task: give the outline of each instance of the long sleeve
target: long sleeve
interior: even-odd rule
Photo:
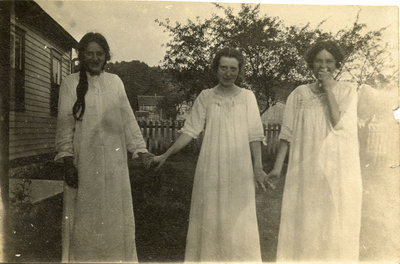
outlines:
[[[253,92],[249,91],[248,93],[247,100],[247,110],[248,118],[247,116],[248,126],[249,142],[258,141],[263,141],[264,137],[264,135],[262,123],[260,114],[257,102],[255,96]]]
[[[337,89],[336,94],[337,92],[336,99],[338,104],[340,115],[340,119],[338,123],[334,127],[330,126],[333,132],[335,133],[339,130],[347,130],[350,128],[354,128],[357,123],[357,106],[358,96],[355,84],[349,83],[343,83],[338,87],[334,87]]]
[[[116,76],[118,84],[119,100],[121,104],[121,108],[122,120],[124,124],[125,138],[128,151],[132,153],[134,158],[137,157],[137,153],[144,153],[148,152],[139,126],[135,117],[127,96],[122,80]]]
[[[360,122],[365,123],[365,121],[369,120],[373,117],[375,108],[370,106],[376,106],[377,97],[380,95],[376,92],[377,91],[368,85],[362,85],[358,91],[358,117]]]
[[[284,112],[281,130],[279,137],[279,139],[285,140],[289,142],[293,141],[292,140],[292,136],[294,127],[294,117],[296,109],[295,104],[297,95],[294,90],[289,96],[286,103]]]
[[[181,130],[181,132],[186,134],[196,139],[197,138],[204,128],[206,118],[205,93],[204,91],[200,93],[200,94],[196,99],[188,116],[185,121],[185,125],[184,126]]]
[[[72,90],[71,83],[72,78],[67,77],[62,83],[60,87],[59,101],[58,106],[58,111],[57,124],[55,145],[57,154],[55,158],[56,161],[66,156],[74,156],[73,140],[75,125],[75,120],[72,114],[72,108],[74,101],[72,94]]]

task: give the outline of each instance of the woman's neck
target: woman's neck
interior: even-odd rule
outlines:
[[[322,88],[321,85],[322,84],[317,81],[313,83],[311,83],[310,87],[311,91],[315,94],[321,94],[325,92]]]
[[[86,71],[87,75],[88,76],[93,77],[100,76],[101,75],[103,71],[99,72],[94,72]]]
[[[235,85],[229,86],[223,86],[219,84],[216,87],[216,91],[217,89],[218,93],[224,96],[228,96],[238,93],[236,92],[240,89],[239,87]]]

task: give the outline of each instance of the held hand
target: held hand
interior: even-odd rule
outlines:
[[[266,181],[269,186],[273,189],[275,189],[278,181],[280,177],[281,173],[282,172],[276,169],[272,169],[268,174],[266,178]]]
[[[161,155],[152,157],[152,164],[157,164],[156,170],[157,169],[158,169],[166,162],[167,158],[168,157],[164,154]]]
[[[265,188],[264,182],[267,177],[267,175],[262,168],[255,168],[254,171],[254,175],[256,183],[256,187],[260,188],[264,191],[266,191],[266,186]]]
[[[142,162],[144,167],[147,169],[149,169],[150,168],[152,164],[153,158],[155,155],[151,153],[140,153],[138,154]]]
[[[66,183],[68,186],[73,188],[76,189],[78,188],[78,172],[75,166],[71,164],[64,164],[64,179]]]

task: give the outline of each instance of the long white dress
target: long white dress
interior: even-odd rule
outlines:
[[[363,181],[363,204],[361,228],[360,243],[360,257],[362,261],[373,261],[400,262],[400,148],[400,127],[398,122],[394,119],[392,110],[398,108],[398,91],[397,87],[380,89],[375,89],[369,86],[363,86],[359,92],[359,106],[358,111],[359,121],[360,152]]]
[[[290,142],[290,148],[288,168],[284,189],[278,243],[277,261],[281,262],[290,261],[357,261],[359,253],[359,243],[361,208],[362,187],[358,147],[357,126],[357,97],[356,86],[350,83],[339,82],[333,89],[334,94],[339,105],[340,122],[333,128],[328,118],[327,100],[325,96],[314,94],[311,90],[311,85],[302,85],[296,88],[289,96],[286,105],[280,138]]]
[[[65,184],[64,191],[64,199],[62,241],[62,262],[137,262],[135,242],[135,227],[127,158],[127,151],[134,153],[147,152],[145,144],[126,95],[123,83],[117,75],[103,72],[98,76],[88,76],[88,91],[85,97],[86,109],[82,121],[75,121],[72,115],[72,107],[76,99],[76,88],[79,78],[79,73],[67,76],[60,87],[59,111],[57,125],[56,147],[57,153],[56,160],[66,156],[74,156],[74,165],[78,168],[79,185],[78,189],[71,188]]]
[[[202,91],[196,100],[189,116],[186,120],[182,132],[196,138],[205,126],[204,137],[195,173],[185,257],[185,262],[210,261],[238,261],[261,262],[260,244],[256,213],[255,192],[255,186],[250,146],[249,143],[253,141],[262,141],[264,135],[260,116],[254,94],[250,90],[242,89],[236,95],[229,97],[224,97],[217,94],[214,88]]]

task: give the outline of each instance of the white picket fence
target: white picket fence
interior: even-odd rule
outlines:
[[[183,127],[185,121],[181,120],[177,120],[173,121],[169,120],[139,120],[138,123],[141,129],[143,137],[150,152],[157,154],[162,153],[170,147],[177,138],[179,134],[179,130]],[[264,145],[264,153],[269,154],[275,154],[277,150],[279,141],[278,137],[280,130],[280,124],[269,124],[264,127],[264,131],[266,139],[266,145]],[[201,144],[202,138],[200,135],[199,139],[193,140],[187,148],[194,152],[199,151]]]

